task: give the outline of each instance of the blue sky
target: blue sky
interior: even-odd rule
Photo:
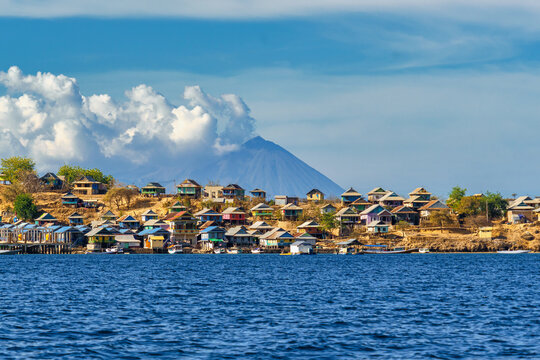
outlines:
[[[271,8],[257,1],[247,10],[233,0],[230,7],[209,1],[209,7],[187,6],[185,12],[171,1],[157,1],[155,8],[149,10],[135,0],[131,9],[106,5],[101,12],[77,2],[52,1],[41,9],[37,3],[0,1],[0,13],[10,15],[0,19],[0,72],[16,66],[29,75],[41,71],[76,78],[82,95],[108,94],[118,102],[125,101],[125,91],[142,83],[150,86],[175,106],[204,104],[184,96],[184,86],[198,85],[213,96],[232,93],[242,98],[256,122],[254,132],[285,147],[344,187],[353,186],[363,193],[379,185],[403,194],[417,186],[425,186],[444,197],[453,185],[466,186],[471,192],[492,191],[537,195],[539,145],[540,47],[540,27],[535,23],[540,10],[526,1],[511,2],[497,1],[489,7],[483,2],[457,2],[455,6],[443,1],[434,1],[429,5],[421,1],[385,2],[383,7],[371,2],[338,1],[336,5],[322,0],[295,6],[279,1]],[[13,89],[0,90],[15,97]]]

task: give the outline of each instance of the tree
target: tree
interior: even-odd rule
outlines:
[[[457,209],[460,205],[462,198],[465,197],[465,196],[467,189],[463,188],[458,187],[460,186],[455,186],[450,193],[446,203],[451,208],[455,211],[457,210]]]
[[[507,203],[500,193],[491,193],[487,191],[485,197],[488,208],[489,218],[497,218],[503,216],[507,208]]]
[[[123,204],[129,208],[131,205],[133,198],[139,194],[136,190],[125,187],[114,187],[116,188],[109,189],[107,193],[104,198],[104,201],[108,203],[112,207],[113,205],[119,210]]]
[[[323,229],[327,231],[330,231],[338,227],[338,222],[335,218],[334,213],[325,213],[321,216],[320,220],[320,224]]]
[[[85,169],[79,166],[65,165],[59,168],[57,175],[64,176],[66,182],[71,183],[75,181],[82,176],[91,176],[94,180],[110,186],[112,186],[114,182],[114,178],[110,175],[104,175],[102,171],[96,168],[92,169]]]
[[[14,204],[14,210],[18,218],[23,220],[28,221],[32,220],[37,217],[38,211],[36,206],[31,195],[26,193],[17,195]]]
[[[32,159],[24,157],[14,156],[15,157],[3,158],[1,159],[1,163],[0,172],[4,174],[6,180],[10,181],[12,183],[19,181],[22,174],[27,173],[34,173],[35,163]]]
[[[450,225],[454,224],[454,220],[450,214],[446,211],[436,211],[431,214],[429,218],[429,222],[434,226],[439,226],[443,227],[446,225]]]

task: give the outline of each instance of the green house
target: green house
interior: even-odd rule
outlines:
[[[142,195],[151,196],[159,196],[165,194],[166,190],[162,185],[156,182],[150,182],[150,183],[140,189]]]
[[[202,186],[198,184],[195,180],[190,179],[186,179],[180,184],[176,186],[177,188],[177,193],[180,197],[184,197],[197,199],[201,197],[202,190]]]

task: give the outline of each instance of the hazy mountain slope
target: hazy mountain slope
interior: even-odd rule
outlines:
[[[214,181],[224,185],[231,183],[237,183],[249,191],[256,187],[263,189],[270,195],[289,195],[304,196],[311,188],[316,188],[325,193],[327,197],[340,195],[344,190],[331,180],[280,146],[261,137],[255,137],[242,145],[241,149],[223,156],[213,163],[193,172],[191,177],[205,184],[209,181]]]

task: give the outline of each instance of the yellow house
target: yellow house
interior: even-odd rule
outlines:
[[[85,235],[88,239],[87,250],[90,251],[102,251],[102,250],[110,247],[114,244],[115,240],[115,235],[104,227],[102,227],[93,229]]]
[[[164,242],[165,240],[163,236],[149,236],[144,242],[144,248],[147,249],[159,249],[163,248]]]
[[[493,227],[480,227],[478,233],[479,238],[490,239],[492,238],[492,235]]]
[[[324,200],[324,193],[317,189],[313,189],[307,193],[307,200],[310,201],[320,201]]]

